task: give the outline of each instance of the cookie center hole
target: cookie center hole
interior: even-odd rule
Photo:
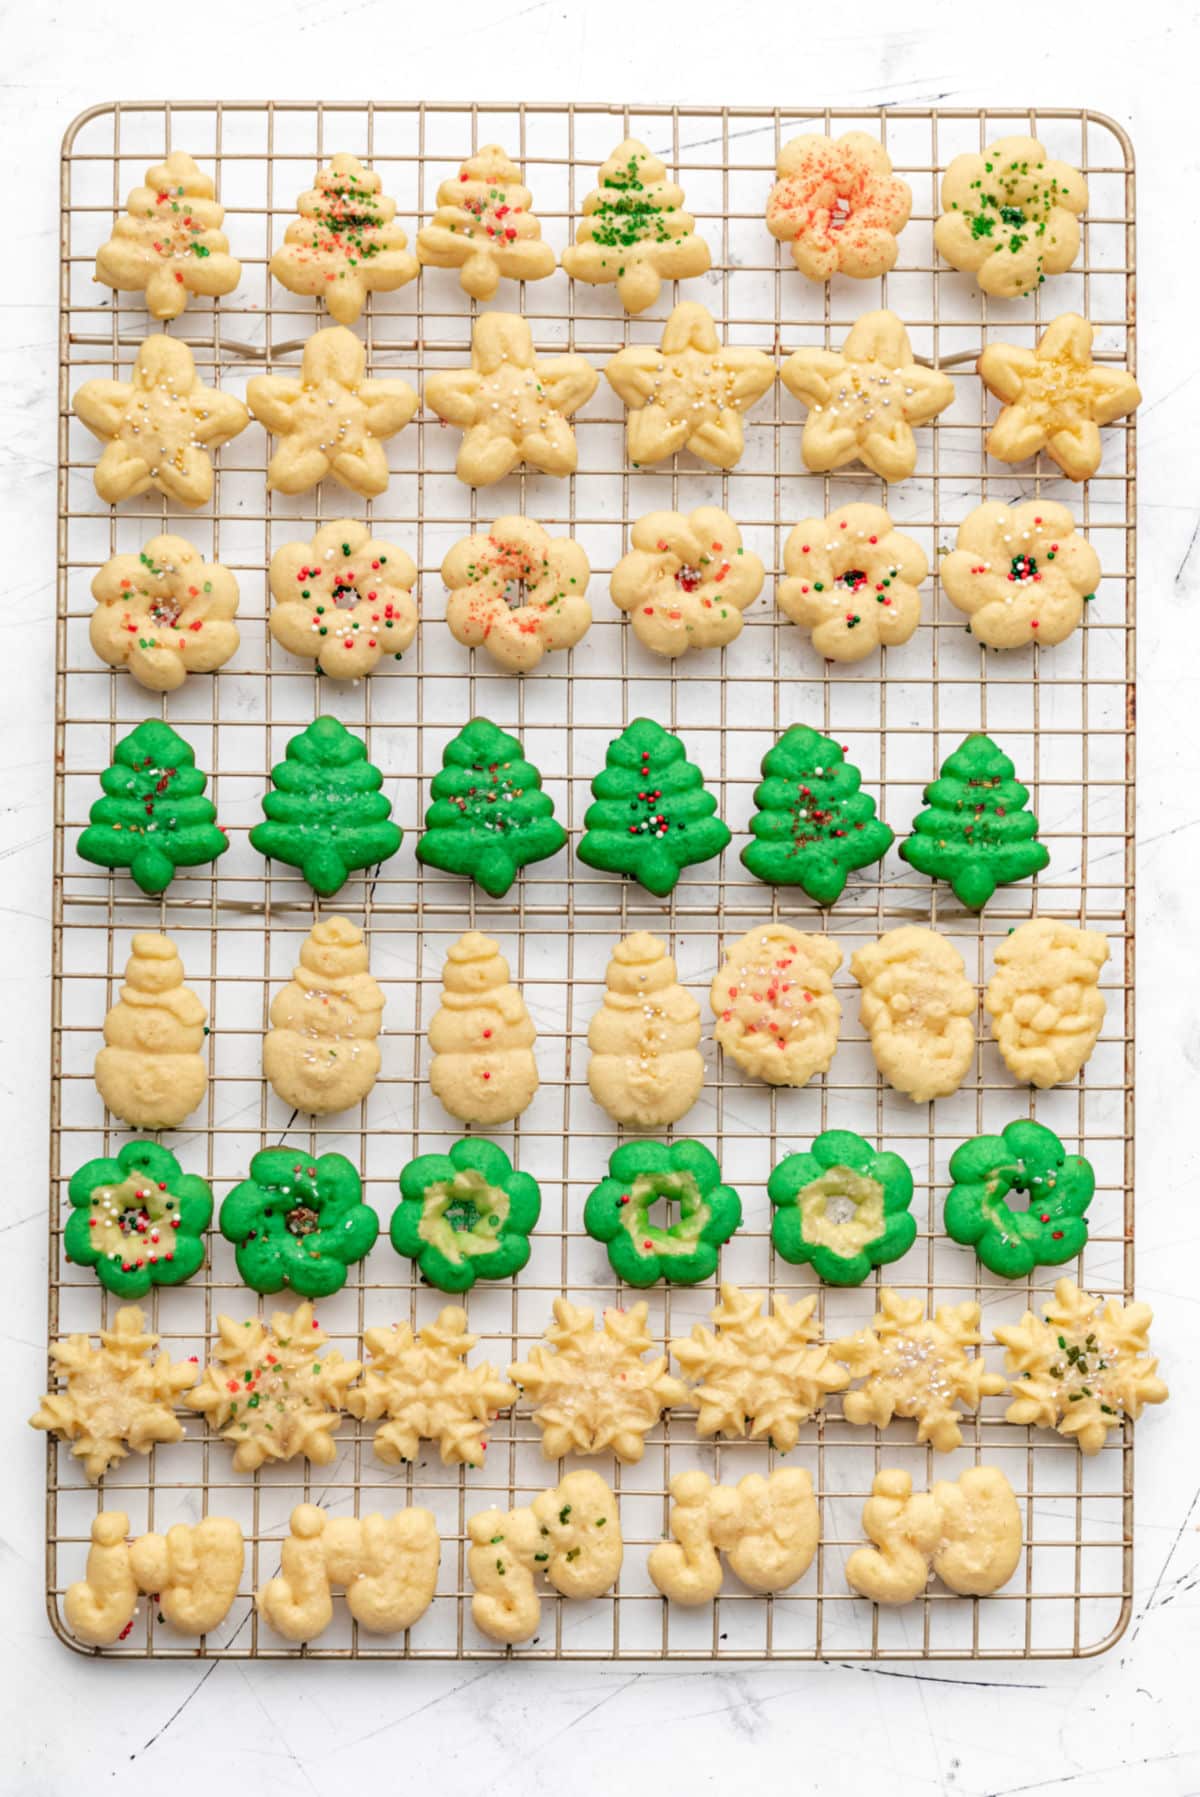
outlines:
[[[359,594],[355,586],[339,579],[335,583],[332,593],[332,599],[335,607],[339,609],[351,609],[359,603]]]
[[[117,1220],[119,1228],[123,1234],[130,1234],[139,1233],[150,1225],[151,1219],[146,1209],[140,1206],[136,1207],[130,1206],[123,1209]]]
[[[529,589],[527,581],[521,577],[513,577],[507,581],[503,590],[503,600],[509,609],[518,609],[525,606],[528,602]]]
[[[320,1228],[320,1220],[317,1211],[308,1205],[297,1205],[288,1212],[286,1218],[286,1229],[296,1237],[305,1237]]]
[[[848,221],[851,211],[850,199],[843,195],[839,195],[836,200],[832,209],[830,219],[830,229],[837,230],[843,228]]]
[[[150,609],[150,621],[159,627],[172,628],[178,623],[182,610],[182,604],[177,600],[167,595],[154,599]]]
[[[1018,227],[1024,225],[1027,221],[1025,211],[1020,206],[1005,206],[1000,208],[1000,215],[1003,223],[1012,227]]]
[[[869,580],[865,570],[851,569],[838,576],[837,584],[854,593]]]
[[[703,581],[703,575],[700,569],[694,565],[684,564],[676,572],[674,577],[676,586],[686,593],[694,593]]]

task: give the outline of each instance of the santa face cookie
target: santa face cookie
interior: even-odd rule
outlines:
[[[546,652],[571,648],[583,638],[593,618],[586,594],[591,569],[582,547],[571,538],[552,538],[532,519],[511,515],[496,520],[489,531],[463,538],[449,551],[442,565],[442,578],[448,590],[447,623],[456,640],[468,647],[484,647],[497,665],[513,673],[535,668]]]
[[[969,1069],[975,1053],[976,988],[967,980],[962,956],[947,939],[926,928],[908,924],[883,933],[879,940],[854,951],[849,968],[862,989],[860,1012],[879,1072],[892,1088],[919,1104],[956,1093]]]
[[[1081,930],[1065,922],[1038,917],[1020,925],[998,944],[995,955],[996,966],[983,999],[1001,1055],[1015,1078],[1043,1089],[1075,1079],[1092,1053],[1105,1017],[1105,999],[1098,986],[1100,972],[1109,957],[1108,942],[1100,932]]]
[[[843,960],[841,950],[830,937],[802,933],[783,923],[757,925],[727,949],[725,959],[712,984],[710,1000],[716,1019],[715,1040],[744,1071],[773,1085],[803,1086],[816,1074],[828,1071],[838,1039],[842,1008],[833,990],[832,976]]]
[[[629,615],[634,633],[649,650],[672,659],[692,649],[723,647],[740,635],[744,613],[761,592],[765,572],[760,558],[744,548],[739,528],[729,514],[716,507],[700,507],[688,515],[672,511],[656,511],[639,518],[632,527],[632,549],[619,560],[610,579],[610,595],[619,609]]]
[[[241,265],[229,252],[229,242],[221,228],[225,209],[216,202],[214,184],[187,152],[176,150],[146,172],[144,184],[132,191],[107,243],[97,252],[95,280],[117,291],[144,292],[148,312],[157,320],[170,320],[182,314],[193,295],[220,297],[233,291],[240,281]]]
[[[334,678],[357,680],[374,670],[386,655],[399,660],[416,635],[418,616],[412,591],[417,579],[416,565],[404,550],[387,541],[373,537],[365,525],[347,518],[322,526],[311,541],[286,543],[272,555],[268,577],[273,603],[268,622],[272,637],[291,653],[316,663],[321,672]]]
[[[881,142],[862,132],[849,132],[836,139],[811,133],[793,138],[781,149],[777,161],[777,180],[767,201],[766,223],[773,236],[791,246],[795,266],[812,281],[826,282],[836,273],[862,279],[877,277],[894,267],[898,250],[897,237],[910,217],[912,190],[892,172],[892,162]]]

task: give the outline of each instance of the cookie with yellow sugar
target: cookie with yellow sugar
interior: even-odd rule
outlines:
[[[716,1020],[715,1041],[744,1071],[773,1085],[803,1086],[816,1074],[828,1071],[838,1040],[842,1008],[833,988],[832,976],[843,960],[841,950],[830,937],[801,932],[779,921],[757,925],[729,946],[711,988],[710,1001]]]
[[[1018,926],[996,946],[994,971],[983,998],[1000,1052],[1014,1077],[1043,1089],[1075,1079],[1091,1055],[1104,1022],[1107,1004],[1097,982],[1110,953],[1103,933],[1083,930],[1061,920],[1037,917]]]
[[[984,385],[1003,405],[987,436],[986,449],[991,456],[1010,464],[1021,463],[1044,451],[1069,479],[1079,482],[1091,478],[1100,467],[1102,452],[1100,428],[1134,411],[1142,400],[1137,382],[1125,368],[1096,364],[1091,357],[1095,330],[1086,318],[1068,312],[1051,321],[1033,349],[1001,342],[988,343],[978,359],[977,370]]]

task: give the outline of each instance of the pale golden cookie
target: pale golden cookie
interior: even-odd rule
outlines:
[[[388,1515],[334,1516],[309,1502],[292,1509],[288,1536],[281,1545],[281,1572],[267,1581],[255,1595],[256,1609],[273,1630],[289,1641],[304,1642],[316,1638],[333,1619],[332,1586],[343,1587],[350,1617],[369,1634],[395,1633],[410,1628],[427,1610],[435,1592],[441,1546],[433,1515],[428,1509],[412,1505]]]
[[[955,1481],[938,1481],[929,1492],[913,1494],[910,1474],[889,1468],[876,1473],[863,1513],[863,1529],[875,1546],[856,1549],[846,1561],[846,1579],[853,1590],[879,1604],[902,1604],[913,1601],[925,1591],[931,1575],[936,1574],[950,1590],[960,1595],[987,1596],[1006,1584],[1015,1570],[1022,1551],[1021,1517],[1015,1496],[1004,1474],[994,1467],[972,1466]]]
[[[594,1326],[594,1311],[559,1297],[553,1301],[554,1320],[545,1333],[550,1346],[534,1345],[527,1361],[512,1363],[508,1373],[534,1407],[533,1421],[542,1432],[542,1455],[551,1460],[570,1454],[587,1455],[610,1451],[623,1463],[636,1463],[643,1457],[646,1433],[656,1426],[665,1408],[687,1401],[687,1388],[667,1371],[668,1357],[661,1352],[648,1361],[642,1357],[658,1344],[645,1328],[649,1305],[642,1300],[626,1308],[606,1308],[599,1328]]]
[[[593,284],[615,283],[620,300],[627,313],[638,314],[658,300],[663,281],[687,279],[707,272],[712,261],[708,244],[696,234],[694,218],[684,209],[684,191],[667,177],[666,165],[639,140],[625,139],[599,169],[599,185],[586,195],[574,245],[563,250],[561,265],[569,277]]]
[[[211,673],[225,664],[239,648],[239,633],[234,620],[239,604],[238,583],[229,569],[218,563],[205,563],[199,551],[185,538],[163,534],[147,542],[139,554],[116,554],[100,568],[90,586],[97,604],[89,625],[90,643],[100,659],[113,668],[127,668],[134,681],[154,692],[178,690],[190,672]]]
[[[219,297],[234,291],[241,277],[241,263],[229,254],[229,242],[221,228],[225,209],[216,202],[213,182],[185,151],[174,150],[160,163],[146,170],[144,185],[133,189],[109,239],[96,254],[95,280],[117,291],[144,291],[148,313],[158,320],[171,320],[182,313],[193,295]]]
[[[655,464],[685,449],[711,465],[728,471],[740,460],[745,446],[742,413],[765,395],[777,376],[774,359],[755,348],[721,346],[710,311],[696,301],[677,304],[665,324],[659,347],[632,343],[608,360],[603,373],[627,409],[627,446],[630,460],[638,467]]]
[[[1105,998],[1098,987],[1100,971],[1109,958],[1108,942],[1102,933],[1082,930],[1067,923],[1039,917],[1019,925],[996,946],[996,967],[983,998],[1000,1052],[1015,1078],[1043,1089],[1074,1079],[1093,1052],[1106,1012]]]
[[[134,937],[118,1001],[107,1013],[104,1023],[104,1046],[97,1055],[94,1068],[95,1085],[108,1109],[130,1127],[155,1131],[177,1127],[197,1108],[206,1093],[207,1073],[201,1051],[205,1041],[207,1010],[194,992],[184,984],[184,967],[174,944],[165,936],[142,932]]]
[[[956,548],[939,561],[941,586],[953,605],[968,616],[970,633],[984,646],[995,650],[1021,648],[1034,641],[1050,647],[1067,639],[1079,625],[1102,577],[1099,558],[1086,539],[1076,534],[1068,507],[1039,498],[1011,509],[995,500],[975,508],[958,528]]]
[[[715,1041],[745,1072],[775,1085],[804,1086],[815,1074],[827,1072],[837,1045],[842,1009],[833,989],[832,976],[843,960],[841,950],[831,938],[801,932],[777,921],[756,926],[727,948],[724,961],[711,986],[710,1001],[716,1020]]]
[[[853,952],[849,969],[861,987],[860,1019],[869,1033],[875,1063],[887,1083],[919,1105],[956,1093],[971,1065],[976,1047],[977,994],[974,985],[967,980],[962,956],[946,938],[923,926],[905,925],[886,932],[879,940]]]
[[[236,1596],[244,1565],[244,1541],[239,1523],[227,1517],[206,1516],[195,1525],[175,1524],[165,1535],[150,1533],[128,1540],[129,1519],[123,1512],[103,1511],[93,1520],[85,1579],[67,1587],[63,1607],[65,1622],[77,1639],[89,1646],[108,1646],[122,1638],[134,1618],[140,1594],[152,1594],[160,1618],[184,1635],[200,1636],[209,1632],[225,1618]]]
[[[811,280],[826,282],[836,273],[860,279],[882,276],[894,266],[898,251],[897,236],[909,219],[912,202],[911,188],[893,173],[892,161],[880,140],[856,130],[837,137],[809,133],[793,138],[781,148],[777,160],[777,180],[767,201],[766,224],[773,236],[791,246],[795,266]]]
[[[926,424],[950,405],[956,392],[948,374],[916,364],[905,325],[894,312],[882,310],[863,314],[854,325],[840,352],[815,348],[798,349],[783,362],[779,376],[790,393],[808,406],[801,442],[803,464],[813,473],[825,473],[858,461],[890,483],[913,475],[918,451],[912,426]]]
[[[408,1323],[366,1329],[363,1340],[369,1357],[361,1384],[347,1392],[348,1411],[361,1420],[380,1424],[373,1435],[376,1458],[391,1466],[416,1460],[421,1439],[437,1442],[443,1465],[482,1465],[486,1446],[485,1431],[500,1410],[509,1409],[518,1394],[489,1361],[467,1366],[466,1358],[479,1339],[467,1331],[467,1312],[458,1306],[445,1306],[434,1321],[424,1325],[416,1337]]]
[[[673,1503],[669,1523],[672,1539],[652,1547],[646,1564],[651,1580],[664,1596],[685,1608],[711,1602],[721,1590],[723,1576],[720,1553],[726,1554],[731,1569],[745,1587],[759,1594],[783,1590],[795,1583],[809,1569],[819,1538],[819,1514],[809,1473],[801,1468],[776,1470],[766,1477],[749,1473],[736,1486],[714,1485],[702,1471],[687,1471],[672,1478],[670,1488]]]
[[[894,528],[887,512],[878,506],[852,502],[823,519],[807,518],[791,530],[785,548],[786,577],[776,585],[777,603],[795,624],[810,631],[814,648],[828,660],[858,662],[882,647],[895,647],[911,639],[922,617],[919,589],[928,572],[928,562],[920,545]]]
[[[527,1108],[539,1086],[533,1047],[537,1035],[519,990],[509,982],[509,968],[494,940],[472,929],[451,945],[444,965],[442,1003],[431,1019],[427,1035],[433,1054],[429,1075],[431,1088],[450,1115],[463,1122],[492,1126],[512,1120]]]
[[[1145,1405],[1166,1402],[1170,1392],[1157,1373],[1158,1360],[1150,1356],[1149,1328],[1154,1316],[1148,1304],[1096,1298],[1065,1277],[1055,1284],[1053,1300],[1045,1303],[1043,1319],[1027,1310],[1019,1324],[997,1328],[994,1337],[1007,1348],[1005,1363],[1014,1399],[1005,1415],[1009,1423],[1050,1428],[1077,1442],[1084,1455],[1098,1454],[1111,1430],[1120,1430],[1125,1420],[1137,1421]]]
[[[372,1089],[382,1064],[378,1041],[384,1005],[383,993],[368,970],[368,954],[361,930],[346,918],[322,918],[307,935],[291,980],[273,999],[270,1012],[271,1028],[263,1040],[263,1068],[267,1079],[283,1102],[316,1116],[340,1112],[362,1101]]]
[[[399,659],[415,637],[419,613],[411,591],[417,580],[417,567],[403,548],[372,536],[365,524],[340,518],[321,527],[310,542],[289,542],[273,553],[268,573],[273,602],[268,621],[272,637],[291,653],[316,663],[322,673],[336,678],[357,680],[372,672],[385,655]]]
[[[941,213],[934,225],[934,247],[953,267],[974,273],[983,292],[1008,299],[1032,292],[1048,274],[1064,272],[1074,262],[1081,242],[1077,215],[1087,209],[1088,193],[1081,171],[1066,163],[1049,158],[1043,145],[1031,136],[1010,136],[995,141],[983,151],[955,156],[941,180]]]
[[[209,503],[215,486],[212,451],[236,437],[250,421],[243,402],[201,382],[191,350],[181,340],[152,334],[140,345],[130,381],[90,379],[77,390],[72,402],[75,415],[105,446],[94,472],[94,485],[101,499],[113,505],[153,489],[183,505],[195,508]]]
[[[185,1400],[192,1409],[205,1414],[209,1427],[234,1447],[233,1466],[237,1472],[252,1472],[265,1463],[303,1457],[313,1465],[329,1465],[337,1455],[333,1435],[341,1423],[348,1388],[363,1369],[358,1361],[346,1361],[336,1349],[318,1356],[327,1339],[315,1320],[312,1304],[305,1302],[293,1312],[273,1312],[269,1325],[257,1317],[240,1322],[219,1314],[213,1358]]]
[[[396,202],[381,191],[381,177],[352,154],[340,153],[316,173],[314,187],[298,197],[299,217],[288,223],[283,244],[270,256],[270,274],[293,294],[321,298],[333,319],[348,326],[358,320],[370,292],[392,292],[418,277],[418,259],[407,251],[407,235],[395,222]]]
[[[492,1508],[469,1518],[467,1568],[474,1590],[471,1617],[482,1634],[509,1645],[530,1639],[537,1632],[541,1618],[541,1601],[535,1575],[541,1571],[551,1586],[568,1599],[596,1598],[611,1588],[619,1575],[623,1554],[618,1506],[611,1488],[592,1470],[569,1472],[557,1486],[539,1494],[530,1505],[505,1512]]]
[[[462,163],[458,176],[441,182],[437,192],[437,209],[431,223],[417,232],[417,258],[422,265],[459,269],[461,288],[478,301],[493,298],[501,277],[524,282],[544,278],[553,273],[557,262],[553,250],[541,240],[541,225],[532,210],[532,194],[521,182],[521,170],[497,144],[484,146]]]
[[[305,344],[299,376],[257,375],[247,383],[247,403],[252,414],[278,441],[268,464],[267,489],[293,495],[306,492],[330,475],[339,485],[366,498],[379,497],[388,487],[389,470],[383,442],[402,430],[419,410],[419,395],[402,379],[365,379],[366,350],[354,333],[340,325],[317,330]]]
[[[71,1455],[82,1460],[87,1477],[93,1484],[131,1451],[146,1455],[155,1444],[182,1440],[184,1430],[172,1407],[177,1397],[192,1388],[198,1375],[193,1362],[172,1363],[166,1351],[152,1358],[160,1337],[144,1330],[145,1315],[137,1305],[118,1309],[111,1329],[99,1331],[100,1348],[94,1349],[86,1334],[74,1334],[49,1345],[55,1372],[66,1383],[66,1390],[45,1394],[29,1425],[56,1434],[73,1443]]]
[[[994,458],[1012,464],[1023,462],[1044,450],[1069,478],[1078,482],[1090,478],[1100,467],[1102,448],[1099,428],[1135,410],[1141,400],[1140,388],[1126,369],[1094,364],[1091,355],[1094,332],[1089,321],[1071,312],[1053,319],[1033,350],[1004,343],[989,343],[978,359],[977,370],[986,388],[1004,403],[988,435],[986,448]]]
[[[445,556],[440,574],[449,592],[445,617],[454,638],[467,647],[484,647],[497,665],[513,672],[534,668],[546,652],[571,648],[581,640],[592,622],[592,611],[586,595],[591,569],[582,547],[571,537],[553,538],[534,520],[519,516],[497,518],[488,532],[461,538]]]
[[[704,1064],[699,1049],[701,1035],[700,1008],[694,997],[677,982],[675,962],[659,939],[648,932],[637,931],[618,942],[607,967],[605,996],[588,1027],[588,1084],[593,1098],[615,1121],[631,1128],[656,1129],[680,1120],[698,1099],[704,1081]]]
[[[832,1344],[832,1353],[862,1385],[844,1395],[842,1412],[849,1423],[885,1429],[895,1416],[918,1421],[917,1442],[929,1442],[936,1452],[949,1452],[962,1444],[960,1407],[977,1412],[983,1397],[998,1395],[1007,1388],[1003,1376],[987,1372],[982,1355],[966,1352],[981,1343],[979,1304],[940,1305],[929,1318],[920,1299],[905,1299],[886,1285],[879,1293],[880,1307],[872,1326]]]
[[[760,594],[765,577],[761,559],[744,549],[738,525],[718,507],[701,507],[688,515],[667,511],[650,512],[636,521],[631,534],[633,548],[618,561],[609,581],[613,602],[628,615],[639,641],[656,653],[673,659],[691,649],[723,647],[739,636],[745,611]]]

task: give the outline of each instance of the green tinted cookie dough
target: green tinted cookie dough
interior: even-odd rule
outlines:
[[[881,860],[893,840],[893,831],[876,816],[875,800],[862,791],[860,769],[845,761],[841,746],[806,725],[793,725],[767,753],[762,762],[763,779],[753,794],[758,809],[749,822],[753,840],[741,851],[741,861],[758,879],[773,885],[799,885],[814,901],[829,906],[842,894],[849,872]]]
[[[893,1261],[905,1254],[916,1237],[916,1222],[908,1211],[913,1197],[912,1173],[903,1159],[894,1153],[876,1150],[862,1137],[848,1130],[827,1130],[816,1137],[809,1152],[789,1155],[774,1168],[768,1179],[768,1196],[773,1206],[772,1239],[777,1252],[791,1264],[809,1263],[824,1282],[845,1286],[861,1284],[873,1268]]]
[[[460,1139],[447,1153],[419,1156],[405,1166],[400,1176],[401,1201],[393,1213],[389,1232],[397,1253],[415,1260],[424,1279],[445,1293],[468,1291],[477,1279],[509,1279],[524,1267],[530,1256],[529,1234],[540,1216],[540,1189],[531,1175],[514,1170],[508,1156],[494,1143],[476,1137]]]
[[[194,766],[194,751],[167,723],[149,718],[117,743],[113,764],[100,775],[104,796],[90,807],[89,824],[78,838],[77,849],[81,858],[109,869],[126,868],[143,893],[154,895],[166,890],[177,868],[211,863],[228,849],[228,839],[216,823],[215,806],[204,795],[208,777]]]
[[[1026,879],[1047,866],[1050,854],[1036,838],[1039,825],[1036,816],[1027,809],[1029,790],[1014,778],[1014,764],[989,737],[979,732],[969,736],[942,764],[938,778],[924,789],[927,808],[913,819],[913,833],[900,845],[900,857],[928,877],[947,881],[964,907],[979,911],[991,899],[997,887]]]
[[[287,1286],[309,1299],[328,1296],[343,1287],[349,1266],[364,1258],[376,1240],[380,1223],[374,1209],[362,1200],[360,1176],[350,1161],[334,1152],[312,1159],[294,1149],[283,1147],[262,1151],[251,1159],[249,1177],[233,1188],[222,1203],[219,1222],[222,1235],[235,1245],[238,1270],[247,1285],[259,1293],[274,1293]]]
[[[954,1184],[946,1199],[944,1218],[947,1233],[957,1242],[974,1247],[981,1262],[993,1272],[1010,1279],[1025,1278],[1038,1265],[1057,1265],[1078,1255],[1087,1241],[1086,1213],[1095,1189],[1092,1165],[1082,1156],[1066,1156],[1060,1139],[1047,1127],[1023,1118],[1008,1124],[999,1136],[979,1136],[961,1145],[951,1157],[949,1171]],[[1011,1192],[1027,1198],[1028,1208],[1014,1208],[1007,1200]]]
[[[339,891],[352,871],[374,866],[395,854],[402,841],[402,830],[390,820],[391,802],[382,794],[383,775],[367,758],[365,743],[332,717],[320,717],[286,744],[286,759],[272,768],[273,789],[262,796],[265,821],[251,828],[249,842],[264,856],[297,868],[312,889],[325,898]]]
[[[584,1226],[589,1235],[606,1245],[612,1270],[626,1283],[643,1288],[661,1280],[690,1285],[715,1274],[719,1249],[734,1233],[743,1219],[739,1193],[722,1183],[718,1162],[709,1150],[695,1140],[666,1144],[639,1141],[625,1144],[610,1156],[608,1176],[590,1193],[584,1208]],[[662,1203],[673,1220],[662,1225],[650,1221],[651,1210]]]
[[[732,838],[728,827],[715,815],[717,800],[704,788],[702,771],[687,759],[683,742],[650,719],[638,718],[607,746],[606,765],[590,783],[594,801],[584,815],[585,832],[578,843],[577,856],[590,867],[629,875],[658,897],[669,895],[685,867],[704,862],[720,854]]]
[[[68,1195],[72,1210],[66,1226],[64,1244],[68,1261],[94,1268],[103,1286],[125,1301],[143,1298],[154,1285],[177,1285],[191,1278],[205,1263],[203,1235],[212,1217],[213,1203],[210,1186],[199,1176],[184,1174],[173,1154],[150,1140],[128,1142],[114,1158],[93,1159],[78,1169],[70,1181]]]
[[[553,801],[541,788],[541,774],[525,757],[521,742],[484,718],[475,718],[445,746],[442,769],[433,779],[424,830],[416,846],[417,859],[424,864],[473,879],[495,898],[505,895],[522,867],[554,855],[566,842],[566,832],[553,815]]]

